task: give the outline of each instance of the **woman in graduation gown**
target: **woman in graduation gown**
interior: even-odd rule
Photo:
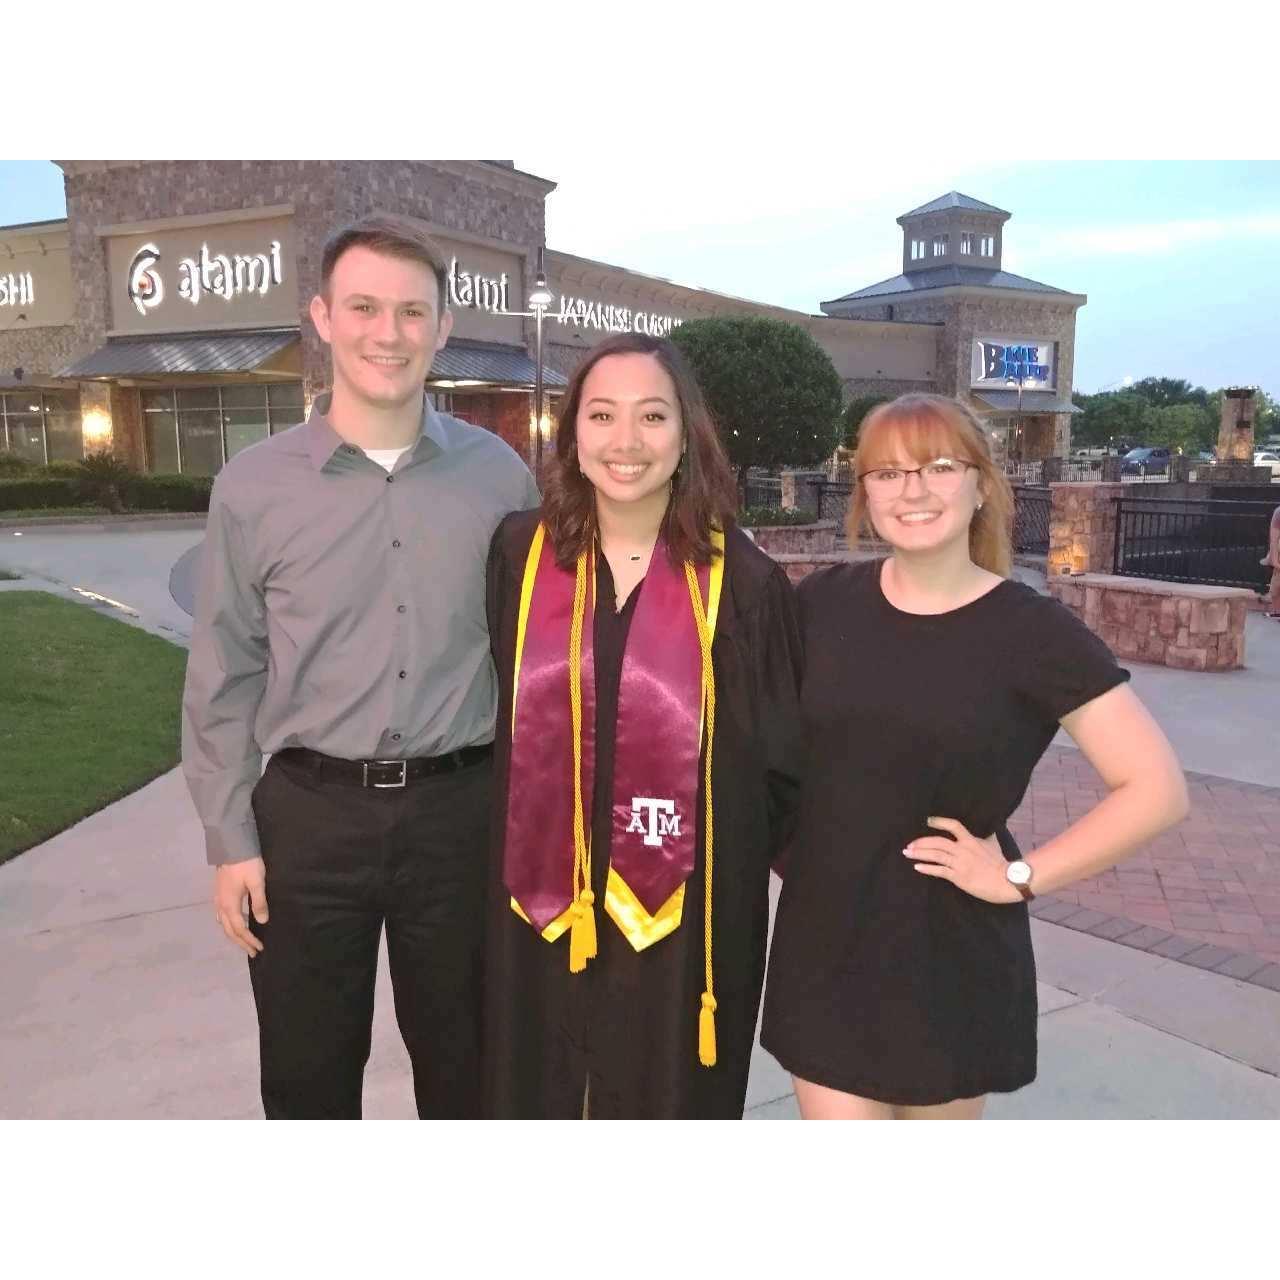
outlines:
[[[488,616],[500,687],[496,746],[497,794],[487,940],[484,1085],[487,1115],[514,1118],[741,1118],[764,971],[770,866],[783,840],[797,790],[799,642],[792,590],[783,571],[734,526],[735,482],[703,398],[678,349],[664,340],[629,333],[608,339],[589,352],[567,389],[541,510],[511,514],[496,531],[488,563]]]

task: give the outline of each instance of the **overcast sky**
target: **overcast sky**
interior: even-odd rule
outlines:
[[[901,254],[900,214],[953,188],[1012,213],[1004,234],[1004,268],[1089,298],[1077,321],[1076,386],[1091,392],[1130,376],[1168,375],[1209,386],[1251,382],[1280,397],[1280,323],[1280,162],[1059,162],[976,168],[836,157],[819,169],[806,159],[764,155],[752,165],[713,165],[697,154],[658,160],[595,148],[589,160],[571,150],[512,156],[517,166],[559,183],[547,203],[547,239],[553,248],[746,298],[816,313],[821,302],[899,273]],[[64,216],[61,172],[48,161],[0,162],[0,224]]]

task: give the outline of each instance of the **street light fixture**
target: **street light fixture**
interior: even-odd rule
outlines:
[[[543,328],[546,312],[555,299],[548,286],[545,273],[544,246],[538,246],[534,285],[526,300],[530,310],[522,311],[503,311],[496,314],[535,319],[535,366],[534,411],[532,416],[531,431],[534,438],[532,460],[535,476],[540,476],[543,459],[544,434],[548,433],[549,424],[544,421]]]
[[[1006,377],[1005,381],[1006,387],[1012,388],[1016,385],[1018,394],[1015,430],[1015,460],[1020,463],[1023,459],[1022,397],[1025,374],[1021,373],[1015,377],[1011,375]]]

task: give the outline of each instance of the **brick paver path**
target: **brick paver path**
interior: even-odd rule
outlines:
[[[1144,923],[1189,938],[1280,962],[1280,790],[1206,775],[1188,773],[1191,813],[1183,823],[1146,845],[1119,866],[1052,896],[1056,899]],[[1052,746],[1037,768],[1024,802],[1010,823],[1010,829],[1024,850],[1044,842],[1089,810],[1106,794],[1104,785],[1078,750]]]

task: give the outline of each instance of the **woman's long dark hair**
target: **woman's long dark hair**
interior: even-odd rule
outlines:
[[[576,428],[584,383],[592,368],[604,357],[622,354],[652,355],[671,378],[677,395],[686,449],[672,483],[672,493],[662,527],[672,562],[706,564],[712,560],[711,530],[716,527],[727,530],[733,525],[737,508],[737,489],[734,476],[699,386],[681,351],[668,341],[636,333],[611,336],[590,350],[576,369],[560,406],[555,452],[547,468],[542,514],[560,566],[569,567],[591,545],[596,533],[595,489],[578,465]]]

